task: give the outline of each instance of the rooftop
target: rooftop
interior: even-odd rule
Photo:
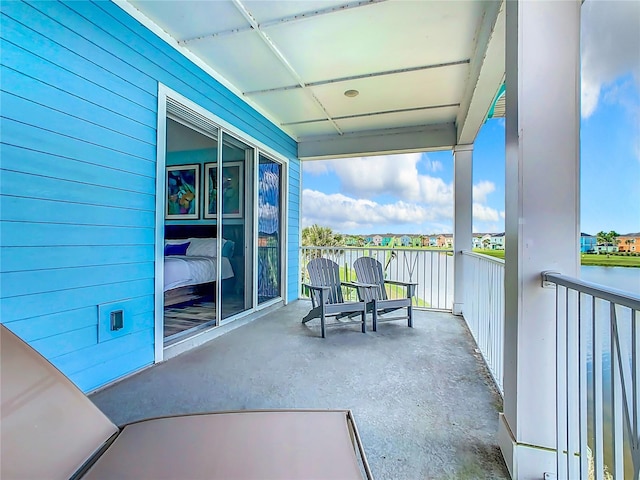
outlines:
[[[116,423],[125,423],[144,417],[232,409],[307,408],[347,408],[353,411],[374,477],[378,479],[413,480],[418,478],[459,479],[508,479],[496,440],[500,399],[462,318],[439,312],[415,311],[413,330],[401,322],[385,323],[375,332],[360,333],[357,326],[329,329],[326,340],[319,337],[319,325],[313,322],[303,326],[300,321],[311,305],[302,299],[219,337],[200,347],[137,374],[92,395],[91,399]]]

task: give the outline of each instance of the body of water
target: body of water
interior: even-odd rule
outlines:
[[[598,284],[638,295],[640,292],[640,268],[628,267],[612,267],[590,266],[582,266],[580,270],[581,279]]]

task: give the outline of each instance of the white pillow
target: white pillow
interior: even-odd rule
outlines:
[[[190,244],[186,252],[186,256],[198,256],[217,257],[217,238],[191,238],[187,240],[191,243]]]
[[[189,242],[190,244],[186,252],[186,256],[200,256],[217,257],[217,238],[186,238],[184,239],[164,239],[165,246],[168,245],[183,244]],[[227,243],[227,239],[223,239],[223,247]]]

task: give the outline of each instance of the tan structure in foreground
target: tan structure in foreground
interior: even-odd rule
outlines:
[[[103,478],[146,478],[163,479],[192,478],[225,479],[298,479],[321,478],[359,479],[372,477],[351,412],[347,410],[283,410],[226,412],[147,419],[118,428],[67,378],[39,354],[5,327],[0,324],[0,345],[2,372],[0,396],[2,419],[0,446],[0,478]]]

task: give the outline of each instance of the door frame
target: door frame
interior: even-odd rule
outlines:
[[[260,152],[281,164],[283,168],[283,206],[281,214],[283,235],[281,263],[282,273],[282,282],[281,297],[259,305],[257,303],[257,237],[252,240],[253,278],[253,308],[229,318],[224,324],[230,323],[237,319],[246,317],[280,302],[286,303],[288,282],[286,276],[288,260],[286,253],[288,249],[288,225],[289,159],[245,132],[220,118],[213,113],[174,90],[159,82],[158,87],[158,95],[156,155],[155,250],[154,294],[154,362],[159,363],[165,359],[164,330],[164,237],[166,188],[165,183],[167,99],[191,110],[213,125],[218,129],[218,144],[221,149],[223,132],[229,134],[254,148],[254,174],[253,191],[250,197],[245,191],[245,199],[252,198],[255,206],[257,202],[257,164]],[[253,237],[257,236],[257,208],[253,208],[253,216],[252,221],[254,226]],[[197,333],[197,336],[212,330],[208,329]],[[203,337],[202,342],[194,342],[193,346],[208,340]]]

